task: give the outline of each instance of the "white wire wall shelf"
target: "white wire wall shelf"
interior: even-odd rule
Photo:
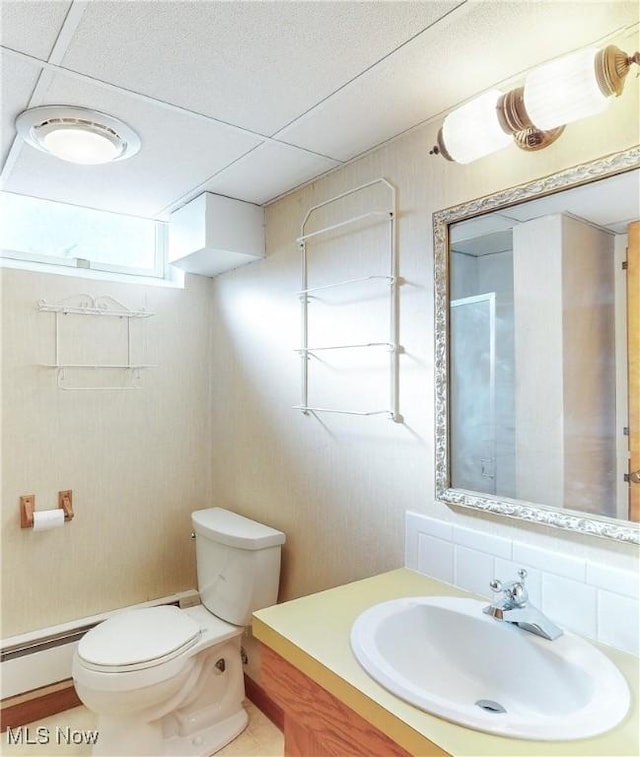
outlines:
[[[298,405],[296,405],[292,408],[308,413],[313,413],[317,412],[324,413],[330,413],[360,416],[367,416],[384,415],[391,418],[391,411],[387,410],[367,411],[352,411],[340,409],[326,408]]]
[[[38,300],[37,309],[41,311],[69,314],[94,315],[101,316],[116,316],[124,318],[146,318],[154,315],[154,313],[145,309],[132,310],[124,305],[114,298],[108,295],[93,297],[87,294],[78,294],[66,298],[56,303],[48,303],[45,299]]]
[[[132,361],[132,346],[131,319],[149,318],[155,314],[145,309],[134,310],[127,307],[114,298],[108,295],[96,297],[86,294],[77,294],[55,303],[49,303],[43,299],[39,300],[36,306],[39,311],[55,313],[54,362],[43,366],[57,371],[57,385],[60,390],[89,391],[108,391],[137,389],[141,387],[141,369],[156,367],[150,364],[136,362]],[[120,318],[126,320],[126,361],[111,363],[90,363],[66,361],[61,359],[62,349],[62,322],[65,315],[75,315]],[[124,371],[132,377],[130,382],[111,385],[79,385],[71,383],[67,373],[72,370],[107,371]]]
[[[337,196],[329,200],[310,209],[303,223],[303,230],[301,236],[297,238],[298,243],[353,224],[366,219],[378,217],[388,218],[394,211],[372,211],[352,217],[343,221],[306,234],[304,232],[304,227],[305,223],[309,218],[312,212],[333,202],[336,201],[381,181],[385,181],[384,178],[361,186]]]
[[[294,351],[301,353],[311,353],[326,350],[351,349],[359,348],[382,347],[386,347],[390,350],[399,350],[400,347],[391,342],[368,342],[364,343],[358,343],[312,347],[296,348]]]
[[[383,275],[371,275],[367,276],[355,278],[315,287],[312,287],[298,291],[297,295],[303,295],[313,293],[318,291],[331,289],[335,288],[364,282],[374,280],[384,280],[390,283],[394,282],[394,277]]]
[[[304,413],[333,413],[358,416],[386,416],[395,422],[401,423],[403,419],[399,411],[399,392],[398,388],[399,368],[399,355],[402,351],[398,333],[398,302],[399,286],[402,282],[398,274],[396,231],[396,188],[384,178],[379,178],[342,193],[310,208],[307,212],[301,225],[301,232],[296,241],[301,254],[302,266],[302,285],[297,294],[301,301],[302,345],[295,350],[301,357],[301,402],[293,408]],[[363,411],[314,406],[309,404],[309,360],[314,353],[327,350],[342,350],[376,348],[386,348],[389,353],[389,404],[388,408]],[[319,291],[359,284],[368,281],[381,281],[388,286],[389,329],[388,338],[382,341],[316,346],[309,346],[309,306],[310,295]],[[328,233],[370,219],[384,219],[388,224],[388,274],[373,274],[315,286],[309,286],[307,241]],[[356,215],[334,224],[308,232],[307,227],[314,213],[320,209],[375,186],[382,188],[386,195],[387,208],[377,209]]]

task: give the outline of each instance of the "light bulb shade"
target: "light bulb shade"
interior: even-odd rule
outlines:
[[[443,154],[453,161],[465,164],[509,146],[512,142],[511,136],[502,129],[498,116],[498,105],[504,94],[497,90],[491,90],[470,101],[445,117],[439,138]]]
[[[599,83],[597,72],[598,49],[588,49],[550,62],[530,72],[525,80],[524,89],[524,104],[526,111],[532,122],[538,129],[547,130],[599,113],[607,107],[608,96],[603,91]]]
[[[63,160],[75,163],[91,165],[106,163],[116,159],[122,151],[123,145],[117,138],[104,131],[78,127],[74,125],[61,124],[54,127],[49,127],[44,134],[38,134],[39,138],[50,153]]]
[[[102,164],[127,158],[137,153],[140,148],[140,138],[131,128],[115,117],[96,111],[75,106],[41,106],[22,112],[15,121],[18,132],[29,145],[63,160],[73,163],[91,165]]]

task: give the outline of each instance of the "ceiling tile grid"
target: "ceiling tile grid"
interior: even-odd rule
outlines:
[[[33,61],[16,57],[1,50],[0,61],[1,95],[0,100],[2,104],[0,119],[0,165],[4,164],[16,134],[15,125],[15,118],[28,106],[30,98],[42,69],[40,65]]]
[[[260,139],[217,124],[211,120],[198,118],[106,88],[57,73],[46,94],[46,102],[80,105],[101,110],[121,118],[142,137],[141,151],[130,160],[95,166],[82,166],[64,162],[24,144],[5,186],[8,191],[42,197],[53,197],[61,201],[136,215],[155,216],[158,211],[260,144]]]
[[[89,4],[63,60],[64,67],[161,99],[264,134],[272,134],[328,96],[436,20],[458,2],[311,2],[112,2],[108,0]]]
[[[43,60],[47,60],[52,50],[63,22],[71,5],[71,0],[1,0],[0,5],[0,44],[4,47],[21,52]]]
[[[2,54],[2,159],[11,154],[3,175],[6,190],[151,217],[162,215],[205,190],[264,204],[423,122],[441,117],[452,107],[495,84],[520,81],[528,68],[626,29],[637,32],[639,5],[636,0],[430,0],[317,2],[313,0],[220,2],[216,0],[27,0],[0,0],[2,45],[15,51]],[[142,137],[142,151],[132,159],[107,166],[77,167],[54,159],[16,141],[12,150],[15,116],[27,106],[41,68],[46,69],[33,104],[74,104],[105,111],[128,122]]]
[[[266,142],[254,151],[242,158],[213,178],[202,188],[206,191],[221,194],[261,205],[286,192],[338,166],[339,162],[286,145],[273,142]]]

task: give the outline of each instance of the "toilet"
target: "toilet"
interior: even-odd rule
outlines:
[[[285,537],[284,533],[219,507],[192,512],[192,523],[195,536],[198,589],[202,605],[183,609],[170,605],[120,611],[87,632],[81,639],[73,659],[72,673],[77,694],[86,707],[97,714],[99,736],[91,754],[113,757],[117,755],[160,756],[192,755],[202,757],[213,754],[243,731],[249,719],[243,707],[244,685],[240,636],[249,624],[252,612],[277,602],[281,552]]]

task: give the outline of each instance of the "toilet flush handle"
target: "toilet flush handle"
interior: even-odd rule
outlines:
[[[195,531],[192,531],[191,534],[191,539],[195,539],[196,538],[196,534]]]

